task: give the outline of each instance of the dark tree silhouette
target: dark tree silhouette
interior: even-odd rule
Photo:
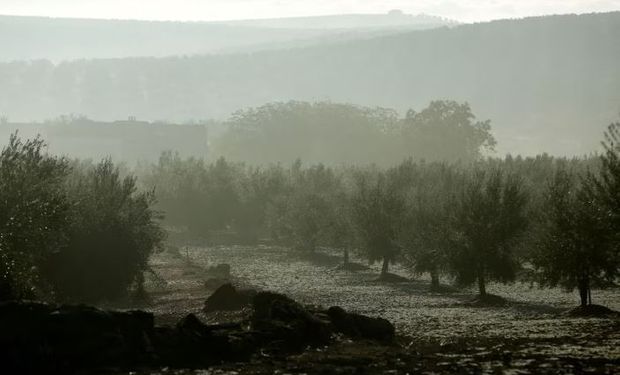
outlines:
[[[69,172],[69,166],[66,160],[46,155],[44,151],[45,143],[39,138],[23,141],[13,134],[8,144],[0,154],[0,300],[11,298],[33,297],[37,291],[48,289],[41,278],[37,268],[63,245],[68,225],[68,215],[70,206],[64,187],[64,180]]]
[[[609,229],[602,210],[589,196],[588,190],[578,176],[568,170],[558,170],[551,180],[545,195],[545,203],[541,211],[543,217],[540,237],[532,261],[538,273],[538,279],[541,286],[552,286],[561,285],[568,291],[578,288],[581,305],[585,306],[591,303],[591,288],[593,284],[604,285],[604,281],[613,281],[618,272],[618,260],[609,244]]]

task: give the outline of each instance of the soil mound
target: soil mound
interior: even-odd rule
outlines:
[[[439,285],[434,285],[436,286],[431,285],[429,291],[433,293],[446,294],[455,293],[459,292],[459,288],[449,285],[441,284]]]
[[[510,303],[506,299],[500,296],[489,294],[483,295],[485,296],[479,295],[471,300],[464,303],[462,305],[473,307],[505,307]]]
[[[591,304],[584,306],[579,306],[568,311],[567,315],[573,317],[586,317],[599,318],[620,317],[620,312],[615,311],[601,305]]]
[[[349,262],[347,263],[343,263],[339,265],[335,268],[335,270],[344,271],[350,271],[354,272],[361,271],[365,271],[369,269],[369,267],[358,263]]]
[[[375,280],[379,282],[392,283],[399,283],[412,281],[407,278],[402,276],[391,273],[386,273],[381,275]]]

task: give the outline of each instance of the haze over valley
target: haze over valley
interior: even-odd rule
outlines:
[[[73,114],[103,121],[112,121],[134,117],[140,120],[180,123],[209,120],[226,121],[235,111],[279,101],[328,101],[372,107],[392,108],[402,115],[409,109],[420,110],[436,99],[449,99],[468,102],[478,118],[491,120],[498,143],[497,152],[529,155],[546,152],[556,155],[583,155],[597,150],[599,133],[620,111],[620,77],[617,63],[620,59],[620,12],[600,14],[553,16],[463,25],[428,16],[411,17],[398,13],[380,16],[349,16],[220,23],[169,23],[85,20],[61,20],[4,17],[0,23],[13,32],[0,34],[3,45],[0,67],[0,113],[12,122],[36,122]],[[77,38],[96,39],[97,43],[83,43]],[[29,37],[30,43],[21,43],[24,35]],[[77,27],[82,28],[79,34],[70,31]],[[333,28],[342,21],[347,27]],[[58,38],[50,30],[58,28]],[[81,53],[86,59],[74,60]],[[26,56],[28,61],[14,60]]]

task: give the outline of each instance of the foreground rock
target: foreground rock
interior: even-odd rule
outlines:
[[[360,338],[388,342],[394,338],[395,332],[394,326],[387,320],[380,318],[373,318],[358,314],[348,313],[340,307],[335,306],[328,309],[327,313],[335,330],[354,338]]]
[[[248,361],[256,354],[284,355],[302,351],[308,347],[321,347],[329,344],[339,335],[346,335],[354,339],[366,339],[390,342],[394,336],[394,328],[388,321],[349,313],[338,307],[333,307],[326,311],[308,309],[284,295],[261,291],[251,299],[252,313],[245,321],[219,325],[205,325],[193,314],[187,315],[174,326],[155,326],[153,315],[142,311],[117,312],[100,310],[89,306],[58,306],[34,302],[7,302],[0,305],[0,362],[6,373],[18,374],[31,373],[61,374],[112,367],[127,368],[148,367],[206,367],[224,362]]]
[[[107,365],[111,363],[122,365],[150,362],[155,356],[152,340],[154,336],[153,315],[142,311],[118,312],[104,311],[86,306],[56,306],[33,302],[8,302],[0,305],[0,360],[4,369],[8,369],[7,373],[32,373],[45,369],[45,373],[62,373],[71,368],[96,367]]]
[[[217,288],[213,294],[209,296],[205,303],[204,310],[205,312],[238,310],[250,305],[253,297],[257,292],[250,290],[245,290],[239,291],[229,283],[225,283]]]

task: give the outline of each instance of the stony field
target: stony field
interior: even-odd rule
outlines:
[[[237,371],[252,373],[286,372],[295,373],[311,372],[378,373],[568,373],[620,373],[620,318],[571,318],[565,313],[578,304],[578,295],[557,289],[541,289],[522,283],[507,285],[491,284],[487,292],[506,297],[507,305],[491,307],[473,307],[467,304],[476,293],[472,290],[447,287],[440,292],[429,292],[430,280],[425,276],[412,278],[401,268],[394,266],[392,272],[407,277],[407,281],[386,283],[377,280],[378,266],[362,267],[356,271],[339,270],[341,255],[325,250],[311,256],[276,247],[182,247],[178,253],[165,252],[154,257],[152,267],[166,283],[150,282],[149,286],[153,299],[152,309],[160,322],[174,321],[188,312],[199,312],[214,286],[204,284],[211,276],[207,269],[222,263],[230,264],[233,283],[239,286],[282,292],[305,304],[325,306],[337,305],[354,312],[386,318],[395,324],[399,337],[399,349],[361,348],[356,344],[339,343],[316,359],[316,352],[296,357],[214,368],[202,373],[229,373]],[[620,311],[620,289],[593,290],[593,302]],[[200,314],[206,322],[218,322],[237,318],[233,314]],[[360,259],[352,259],[362,266]]]

